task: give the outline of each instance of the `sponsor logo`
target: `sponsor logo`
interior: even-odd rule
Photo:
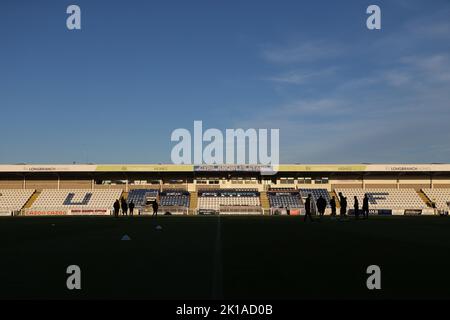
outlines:
[[[67,213],[67,211],[63,210],[32,210],[30,211],[29,211],[25,214],[32,216],[39,216],[44,215],[57,216],[66,215]]]

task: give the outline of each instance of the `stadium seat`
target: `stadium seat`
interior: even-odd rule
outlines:
[[[297,208],[301,207],[301,203],[300,194],[297,190],[290,189],[273,191],[272,190],[267,193],[269,199],[270,207],[273,208],[286,208],[284,207],[293,208]]]
[[[163,206],[174,206],[189,207],[189,192],[182,190],[166,190],[160,193],[160,205]]]
[[[58,209],[111,209],[116,199],[120,198],[123,190],[99,190],[67,189],[63,190],[45,189],[36,200],[31,207],[33,209],[49,209],[53,210]]]
[[[437,210],[438,209],[445,210],[449,210],[450,206],[450,189],[444,188],[425,188],[421,190],[425,193],[425,194],[431,201],[435,202]]]
[[[360,207],[361,207],[364,196],[367,192],[369,199],[369,207],[372,209],[424,209],[428,207],[425,204],[414,189],[410,188],[399,189],[385,188],[372,188],[368,189],[356,188],[344,188],[342,189],[335,189],[336,193],[342,193],[346,198],[347,196],[348,209],[353,209],[354,203],[354,195],[358,198]]]
[[[134,201],[132,202],[134,203],[136,208],[139,208],[145,206],[147,201],[147,198],[152,198],[156,199],[159,193],[159,190],[153,189],[134,189],[129,192],[127,200],[128,200],[128,202]]]
[[[329,202],[330,204],[330,197],[327,189],[307,188],[301,188],[300,190],[299,188],[302,197],[305,198],[309,195],[307,194],[311,194],[313,200],[315,203],[320,196],[321,196],[325,199],[327,203],[327,207],[330,207]]]
[[[199,196],[198,201],[200,210],[209,210],[220,211],[220,206],[231,206],[254,207],[261,207],[259,192],[253,190],[237,189],[228,189],[226,190],[217,190],[199,191]]]
[[[13,211],[17,211],[21,210],[26,203],[30,198],[35,191],[31,189],[0,189],[0,212],[5,212],[5,213]]]

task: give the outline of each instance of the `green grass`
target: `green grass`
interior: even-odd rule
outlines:
[[[305,223],[299,217],[220,217],[191,217],[142,217],[113,219],[109,217],[22,217],[0,219],[0,298],[139,298],[162,299],[209,299],[213,298],[246,299],[357,298],[450,298],[450,219],[439,217],[372,217],[368,220],[342,222],[325,218],[323,222]],[[73,264],[80,265],[82,272],[82,291],[66,290],[66,267]],[[366,267],[372,264],[381,266],[382,291],[369,291],[366,287]],[[131,241],[120,241],[124,234],[131,236]],[[164,228],[161,232],[154,229],[158,224]]]

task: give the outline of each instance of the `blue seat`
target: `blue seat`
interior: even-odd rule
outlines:
[[[325,199],[327,203],[327,207],[329,207],[330,199],[330,197],[327,189],[312,189],[304,188],[306,189],[301,188],[303,189],[299,189],[301,194],[303,198],[305,198],[309,195],[307,194],[311,194],[313,200],[316,201],[321,196]]]
[[[146,199],[148,196],[157,197],[157,196],[159,192],[158,190],[148,189],[134,189],[129,192],[128,197],[128,202],[129,204],[132,200],[136,207],[141,207],[145,205],[146,203]]]

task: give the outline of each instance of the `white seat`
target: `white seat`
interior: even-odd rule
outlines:
[[[369,207],[372,209],[425,209],[427,206],[414,189],[410,188],[399,189],[381,188],[372,188],[368,189],[354,188],[344,188],[335,190],[339,195],[340,191],[347,199],[347,209],[353,209],[354,203],[354,196],[358,197],[359,205],[361,208],[364,195],[366,192],[369,196]]]
[[[112,207],[115,201],[121,197],[122,190],[101,190],[79,189],[64,189],[62,190],[44,189],[32,206],[32,209],[104,209],[108,209]]]
[[[30,198],[35,191],[34,189],[0,189],[0,211],[16,211],[21,210],[26,203]]]
[[[422,190],[431,201],[435,202],[437,208],[440,209],[444,209],[448,211],[449,207],[448,203],[450,203],[450,189],[444,188],[424,188]]]

